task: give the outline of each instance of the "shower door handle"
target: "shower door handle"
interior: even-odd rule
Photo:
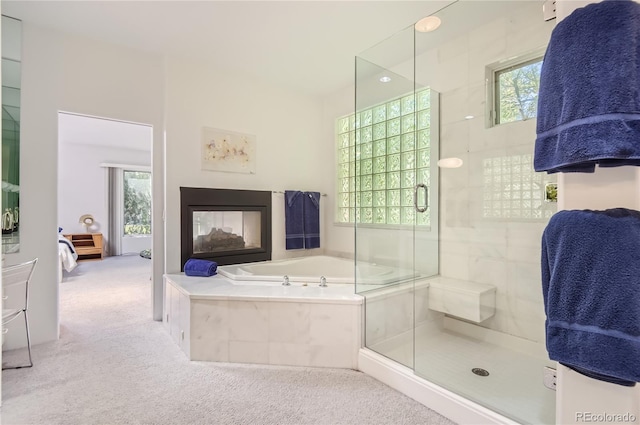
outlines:
[[[422,213],[426,211],[428,207],[428,187],[424,184],[423,183],[419,183],[415,185],[414,190],[414,206],[416,211],[420,213]],[[424,189],[425,197],[425,206],[423,207],[419,207],[418,204],[418,192],[419,188],[423,188]]]

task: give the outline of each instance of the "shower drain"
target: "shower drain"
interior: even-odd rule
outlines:
[[[487,370],[480,368],[473,368],[471,371],[475,374],[479,376],[485,377],[489,375],[489,373]]]

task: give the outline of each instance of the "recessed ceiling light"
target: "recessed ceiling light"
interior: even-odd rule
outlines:
[[[462,166],[463,164],[463,160],[459,158],[455,157],[450,157],[452,158],[445,158],[438,160],[437,165],[442,168],[458,168]]]
[[[384,76],[380,77],[379,81],[383,83],[386,83],[391,81],[391,78],[387,76]]]
[[[435,16],[429,16],[419,20],[414,26],[416,31],[421,32],[430,32],[436,30],[441,24],[441,19]]]
[[[468,115],[464,117],[466,120],[470,120],[474,118],[476,118],[472,115]]]

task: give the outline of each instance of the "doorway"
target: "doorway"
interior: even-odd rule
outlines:
[[[61,281],[77,272],[85,261],[99,261],[109,256],[139,255],[149,259],[154,239],[151,232],[152,178],[151,162],[152,158],[153,126],[67,112],[58,112],[58,223],[60,236],[72,240],[77,256],[76,263],[63,268]],[[149,274],[152,269],[150,259]]]

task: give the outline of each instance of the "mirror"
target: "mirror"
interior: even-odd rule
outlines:
[[[21,86],[21,21],[2,15],[2,143],[2,219],[0,223],[2,230],[2,254],[19,252],[20,214],[19,200],[20,190],[20,96]]]

